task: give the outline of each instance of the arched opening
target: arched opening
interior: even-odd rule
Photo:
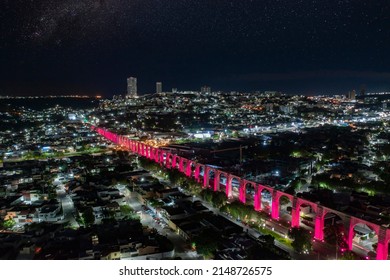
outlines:
[[[311,204],[307,203],[301,203],[298,209],[296,210],[300,212],[298,216],[299,220],[299,226],[313,232],[315,227],[316,213]]]
[[[205,167],[202,165],[200,165],[199,168],[199,175],[198,180],[199,182],[203,182],[203,178],[205,173]]]
[[[289,197],[285,196],[286,195],[281,195],[279,198],[279,216],[280,220],[282,220],[286,222],[291,222],[292,218],[292,203]]]
[[[182,160],[183,168],[182,166],[182,171],[187,177],[191,177],[192,173],[191,172],[191,161],[187,160],[188,159],[184,159]]]
[[[325,242],[333,245],[336,246],[336,250],[341,251],[339,252],[344,252],[349,249],[348,248],[348,241],[346,237],[347,236],[343,221],[341,217],[334,213],[330,212],[329,212],[325,214],[324,219],[324,238]]]
[[[213,190],[214,186],[214,181],[215,173],[214,169],[208,169],[208,179],[207,186],[208,188],[212,188]]]
[[[155,161],[158,163],[162,162],[161,161],[161,157],[162,151],[160,149],[156,149],[155,152]]]
[[[269,190],[265,189],[264,188],[261,192],[261,208],[264,212],[269,213],[271,213],[272,209],[271,207],[272,205],[272,194]]]
[[[144,156],[145,152],[145,146],[142,142],[140,145],[140,148],[139,155]]]
[[[173,158],[173,164],[172,168],[179,170],[180,170],[180,157],[179,157],[176,155],[174,155]]]
[[[154,149],[153,152],[153,159],[157,164],[159,161],[160,152],[159,149]]]
[[[245,188],[246,202],[252,204],[253,204],[255,193],[255,186],[251,183],[246,183]]]
[[[378,236],[375,230],[369,226],[363,223],[358,223],[353,226],[353,228],[350,232],[352,240],[352,250],[357,254],[363,257],[366,257],[372,259],[376,259],[376,252],[378,240]]]
[[[240,180],[236,177],[233,177],[231,180],[231,185],[232,193],[233,197],[238,199],[239,197]]]
[[[221,189],[221,185],[222,186],[223,192],[227,193],[226,192],[227,178],[227,177],[225,173],[220,173],[219,184],[218,189],[222,190]]]
[[[147,158],[149,158],[150,154],[150,146],[149,145],[145,145],[145,152],[144,156]]]
[[[173,168],[172,163],[173,165],[173,155],[170,153],[165,154],[167,155],[166,158],[166,162],[165,164],[167,168]]]
[[[163,151],[161,151],[161,155],[162,159],[160,163],[161,165],[166,166],[167,158],[167,152]]]
[[[181,172],[187,175],[187,171],[188,161],[186,159],[182,158],[180,158],[179,163],[179,165],[181,161]]]
[[[149,146],[148,145],[144,145],[144,157],[147,157],[148,159],[149,155]]]
[[[196,165],[194,162],[191,162],[190,165],[190,177],[194,178],[195,175]]]
[[[149,146],[148,145],[144,145],[144,156],[148,158],[149,152]]]

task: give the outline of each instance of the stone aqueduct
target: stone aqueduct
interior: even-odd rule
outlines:
[[[314,239],[321,241],[324,239],[324,223],[326,214],[334,214],[341,218],[345,231],[344,233],[350,250],[352,249],[354,233],[354,227],[358,224],[366,225],[378,235],[377,256],[377,260],[387,260],[388,256],[388,246],[390,239],[390,229],[368,221],[355,217],[346,214],[321,205],[283,192],[270,187],[259,184],[204,164],[199,163],[171,153],[162,149],[153,147],[145,144],[114,133],[106,129],[92,126],[91,129],[116,144],[124,147],[139,155],[152,160],[170,169],[177,169],[188,177],[192,177],[200,183],[202,183],[204,188],[210,188],[216,191],[221,191],[221,185],[225,188],[224,191],[229,199],[234,199],[233,192],[233,179],[238,183],[238,200],[245,204],[248,196],[247,188],[252,188],[254,192],[253,203],[255,211],[262,211],[261,197],[264,192],[271,194],[272,202],[270,211],[272,220],[279,220],[280,198],[284,196],[288,198],[292,206],[291,219],[291,227],[299,227],[300,223],[300,213],[302,205],[309,206],[315,214],[314,229]],[[214,180],[210,183],[210,174],[214,174]],[[225,187],[221,183],[221,177],[225,179]]]

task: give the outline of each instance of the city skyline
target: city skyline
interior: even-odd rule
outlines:
[[[390,157],[389,128],[390,92],[358,94],[354,91],[338,96],[295,96],[273,91],[259,93],[217,92],[205,84],[199,91],[155,94],[133,98],[88,98],[84,96],[27,98],[5,97],[0,107],[1,120],[0,127],[0,197],[2,209],[0,220],[1,257],[7,259],[142,259],[155,257],[159,259],[293,259],[388,259],[390,236],[390,173],[387,167]],[[31,243],[31,233],[38,228],[45,228],[45,235]],[[15,242],[11,237],[18,235],[29,243]],[[78,236],[69,246],[68,239]],[[41,244],[49,236],[49,241]]]
[[[2,0],[0,4],[0,214],[0,260],[38,261],[28,273],[46,276],[38,264],[45,260],[138,260],[136,268],[121,264],[118,269],[110,267],[113,276],[216,276],[237,277],[281,275],[279,267],[272,260],[390,260],[390,39],[390,0],[293,0],[206,0],[61,0]],[[327,272],[340,278],[342,270],[353,277],[365,275],[358,269],[345,266]],[[180,260],[205,260],[209,266],[182,268]],[[294,266],[299,278],[317,273]],[[380,272],[375,268],[368,278]]]
[[[283,1],[264,2],[250,1],[240,2],[210,1],[206,3],[193,0],[167,4],[161,1],[82,1],[66,0],[59,4],[53,1],[24,3],[17,1],[4,1],[0,4],[2,21],[0,51],[3,66],[0,77],[0,95],[13,95],[86,94],[110,96],[127,92],[125,80],[130,73],[142,81],[138,90],[140,94],[155,92],[155,81],[163,81],[165,88],[176,88],[184,90],[196,90],[205,83],[215,90],[228,91],[258,91],[273,90],[293,94],[345,93],[355,89],[358,93],[363,86],[369,91],[390,91],[389,44],[390,32],[386,27],[389,21],[389,5],[384,1],[329,1],[325,2]]]

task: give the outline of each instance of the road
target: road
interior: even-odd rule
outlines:
[[[60,203],[61,203],[64,215],[64,220],[60,221],[60,223],[62,223],[69,222],[71,227],[77,228],[80,226],[79,225],[76,220],[74,215],[76,211],[75,210],[74,204],[72,198],[66,193],[65,186],[61,184],[56,187],[57,199]]]
[[[322,242],[317,241],[313,242],[313,251],[309,254],[298,254],[290,247],[276,240],[275,239],[274,245],[279,248],[290,254],[293,259],[336,259],[342,252],[336,252],[336,247],[332,245]],[[265,226],[269,229],[274,231],[278,233],[283,236],[287,235],[290,228],[283,224],[291,221],[291,215],[286,211],[280,210],[280,221],[275,221],[270,219],[265,222]],[[197,197],[197,199],[202,201],[202,202],[209,210],[218,215],[220,215],[239,226],[250,235],[256,238],[263,234],[249,227],[221,212],[208,203]],[[313,228],[301,223],[300,226],[310,231],[313,231]],[[161,178],[157,178],[165,185],[169,186],[169,182]],[[261,202],[268,202],[265,198]],[[365,251],[364,255],[368,254]],[[356,248],[354,245],[354,252]],[[181,190],[184,192],[186,190]]]
[[[215,214],[220,215],[235,224],[243,228],[243,231],[248,233],[248,235],[253,236],[251,237],[257,238],[263,234],[256,230],[243,224],[243,223],[231,217],[225,213],[219,211],[219,209],[215,208],[207,202],[202,200],[201,198],[197,197],[197,199],[201,200],[203,204],[204,205],[211,211]],[[290,247],[276,240],[275,239],[274,244],[274,245],[279,248],[290,254],[294,259],[301,259],[307,256],[296,254],[294,250]],[[266,224],[269,229],[274,228],[276,231],[281,232],[286,232],[287,234],[288,229],[274,221],[270,220],[271,221],[266,221]]]
[[[154,218],[143,210],[142,205],[136,198],[132,197],[131,193],[127,188],[124,192],[126,199],[127,204],[136,212],[140,214],[141,221],[142,225],[147,227],[156,229],[159,234],[165,236],[173,243],[175,250],[175,257],[180,257],[180,258],[189,260],[194,259],[200,259],[203,258],[196,253],[190,250],[190,246],[188,242],[183,238],[175,232],[174,232],[167,226],[163,228],[162,226],[158,224]]]
[[[295,252],[292,248],[282,243],[277,240],[274,241],[275,246],[281,249],[290,254],[293,259],[303,260],[324,259],[322,260],[331,259],[336,259],[342,254],[339,250],[336,254],[336,247],[332,245],[323,242],[313,241],[313,251],[309,254],[299,254]],[[216,214],[218,214],[224,217],[230,221],[242,227],[245,232],[246,230],[251,237],[257,238],[263,234],[258,231],[253,229],[245,225],[233,218],[221,212],[208,203],[204,201],[200,198],[196,198],[201,200],[203,204]],[[265,222],[267,228],[276,232],[282,235],[287,235],[289,228],[285,226],[280,222],[270,219]],[[313,230],[312,228],[302,224],[300,225],[309,230]],[[289,221],[291,218],[287,219],[291,215],[286,214],[284,218]],[[359,256],[360,255],[365,256],[368,252],[360,252]],[[356,246],[354,243],[354,252],[356,252]],[[361,251],[364,249],[362,247]]]

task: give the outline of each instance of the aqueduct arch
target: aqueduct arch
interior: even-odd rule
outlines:
[[[173,169],[177,169],[180,170],[180,157],[176,154],[173,155],[172,163],[172,167]]]
[[[240,189],[241,183],[241,178],[235,175],[229,174],[228,175],[228,179],[226,189],[227,187],[227,196],[228,198],[232,198],[234,197],[237,192],[238,194]]]
[[[351,217],[349,228],[348,239],[348,244],[349,250],[353,250],[353,246],[354,242],[359,244],[359,246],[363,247],[369,250],[374,251],[374,249],[371,245],[364,242],[361,242],[361,237],[357,238],[355,238],[358,234],[358,232],[363,233],[360,235],[367,235],[367,239],[368,238],[372,239],[373,242],[379,243],[378,236],[379,238],[380,230],[380,226],[354,217]],[[377,250],[375,248],[375,254]],[[373,236],[368,236],[368,235],[372,235]]]
[[[261,210],[265,212],[271,214],[272,210],[271,208],[273,203],[273,195],[274,189],[270,187],[262,185],[258,185],[258,189],[257,193],[259,206],[260,210]]]
[[[165,167],[169,169],[173,168],[173,159],[174,155],[172,153],[168,152],[166,152],[166,154]]]
[[[298,227],[300,226],[302,221],[301,218],[301,214],[305,214],[305,215],[310,217],[311,221],[308,219],[306,219],[307,223],[303,222],[305,224],[310,227],[315,228],[315,220],[317,216],[317,204],[307,200],[300,198],[294,198],[294,199],[291,216],[292,214],[292,226],[294,227]]]
[[[216,173],[216,169],[213,168],[209,166],[206,166],[205,169],[203,181],[203,186],[206,188],[210,188],[210,181],[214,182],[213,183],[213,184],[215,183],[214,180],[213,180]],[[214,185],[212,185],[213,190],[214,189]]]
[[[349,248],[352,249],[353,245],[353,240],[358,230],[364,236],[365,229],[368,234],[372,233],[374,240],[377,238],[376,259],[388,259],[388,247],[390,240],[390,229],[384,227],[365,220],[350,216],[341,212],[316,204],[312,202],[301,204],[300,199],[269,187],[254,184],[254,206],[257,211],[263,209],[262,202],[265,195],[269,196],[268,203],[272,205],[272,218],[279,219],[279,212],[280,198],[284,196],[288,197],[293,203],[292,210],[295,211],[292,224],[299,227],[300,221],[299,214],[303,205],[308,205],[315,214],[315,238],[319,240],[324,240],[324,224],[331,212],[340,217],[341,223],[345,228],[345,234]],[[124,145],[139,155],[151,158],[162,165],[170,164],[174,168],[178,168],[173,163],[174,159],[164,151],[160,149],[156,149],[134,140],[129,140],[125,137],[116,134],[103,128],[97,128],[91,125],[91,129],[95,131],[107,139],[119,145]],[[219,189],[221,182],[225,179],[226,194],[230,199],[232,195],[232,185],[234,179],[235,181],[234,186],[238,183],[238,187],[240,191],[240,198],[242,198],[241,192],[245,193],[248,186],[240,177],[215,170],[214,185],[214,190]],[[200,175],[204,176],[204,166],[202,174],[202,166],[189,160],[184,168],[185,160],[177,157],[175,161],[179,160],[179,168],[182,172],[186,172],[187,176],[192,177],[194,166],[196,180]],[[243,202],[245,200],[239,199]]]
[[[225,193],[228,198],[229,193],[228,186],[228,173],[224,172],[219,172],[217,178],[219,178],[218,184],[218,190],[220,190],[220,187],[221,185],[224,186]]]
[[[240,194],[239,199],[242,203],[246,203],[249,198],[250,202],[254,197],[255,193],[255,188],[256,184],[253,182],[248,180],[242,179],[241,181],[240,190]]]
[[[293,208],[293,200],[295,199],[288,196],[285,194],[281,194],[278,199],[278,206],[279,204],[278,215],[280,217],[284,217],[285,220],[289,223],[291,223],[292,219],[292,210],[289,210]]]

